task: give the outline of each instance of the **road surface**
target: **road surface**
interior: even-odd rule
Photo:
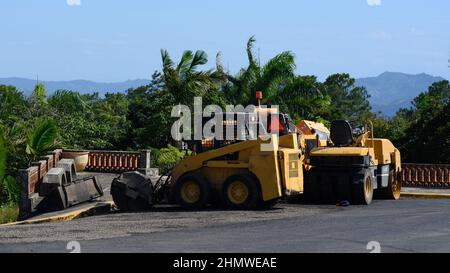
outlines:
[[[79,219],[70,222],[50,223],[31,225],[0,227],[0,252],[69,252],[66,248],[69,241],[79,241],[82,252],[364,252],[368,252],[367,244],[373,241],[378,242],[382,252],[450,252],[450,199],[411,199],[403,198],[397,201],[375,201],[371,206],[360,206],[338,207],[331,205],[308,205],[278,204],[274,209],[265,211],[230,211],[210,210],[193,212],[183,211],[176,207],[165,206],[156,208],[154,211],[141,213],[115,213]]]

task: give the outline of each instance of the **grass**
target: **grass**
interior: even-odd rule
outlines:
[[[19,209],[17,205],[15,204],[6,204],[1,206],[0,207],[0,224],[2,224],[17,221],[19,213]]]

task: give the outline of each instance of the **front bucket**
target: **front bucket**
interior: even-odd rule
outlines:
[[[141,211],[150,209],[153,205],[153,186],[150,179],[144,175],[138,172],[126,172],[121,175],[113,180],[111,186],[111,194],[113,198],[114,202],[119,210],[124,211]]]

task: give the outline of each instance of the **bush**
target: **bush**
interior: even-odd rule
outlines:
[[[2,224],[17,221],[19,213],[19,210],[17,205],[11,204],[5,204],[7,205],[0,206],[0,224]]]
[[[166,148],[163,148],[159,150],[153,149],[151,149],[151,150],[153,154],[156,159],[155,164],[160,168],[162,173],[164,173],[168,171],[175,166],[177,162],[178,162],[186,155],[186,151],[181,151],[179,150],[175,147],[169,144]],[[187,154],[190,154],[190,151],[187,151]]]
[[[2,180],[4,181],[0,181],[0,204],[11,204],[11,203],[15,204],[19,202],[20,194],[20,189],[15,179],[11,176],[7,176]]]

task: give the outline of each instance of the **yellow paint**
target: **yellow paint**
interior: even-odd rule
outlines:
[[[401,197],[412,197],[416,198],[433,199],[450,199],[450,194],[429,193],[424,193],[406,192],[402,192],[401,195]]]
[[[184,183],[181,189],[181,196],[184,201],[191,204],[196,203],[200,198],[201,190],[199,184],[195,181],[189,181],[185,183]]]
[[[59,214],[53,216],[35,219],[32,219],[21,221],[16,222],[0,225],[1,226],[26,225],[27,224],[36,224],[53,222],[70,221],[79,218],[83,217],[83,215],[90,214],[97,209],[99,209],[103,206],[107,206],[111,209],[114,205],[114,201],[109,201],[107,202],[103,202],[99,206],[98,204],[91,207],[76,210],[68,212],[63,211]]]
[[[259,181],[263,200],[266,201],[282,197],[285,194],[284,189],[288,192],[301,192],[303,189],[303,178],[302,165],[300,161],[301,151],[298,147],[298,143],[297,134],[279,137],[273,136],[270,142],[264,142],[260,140],[254,140],[246,141],[230,145],[203,153],[190,156],[182,160],[172,171],[172,187],[183,174],[191,172],[198,172],[207,178],[213,189],[221,191],[223,184],[227,178],[233,175],[246,172],[250,172],[256,176]],[[220,157],[225,155],[238,153],[238,160],[221,160]],[[297,158],[296,162],[287,159],[293,155]],[[297,173],[297,177],[289,177],[290,173],[294,173],[294,169]],[[270,149],[262,151],[261,148],[263,144]],[[279,154],[283,160],[279,162]]]
[[[312,129],[321,131],[329,136],[330,136],[330,131],[324,125],[324,124],[307,120],[301,120],[300,122],[296,124],[296,127],[305,135],[313,135],[312,130]]]
[[[229,186],[227,190],[227,194],[230,201],[238,205],[244,203],[247,198],[248,198],[249,194],[249,190],[245,184],[241,181],[233,181]]]
[[[369,148],[361,147],[327,147],[325,148],[321,148],[313,149],[310,154],[312,156],[364,156],[369,155]]]
[[[298,151],[291,149],[286,149],[282,148],[279,152],[281,160],[280,161],[282,168],[281,173],[282,171],[282,179],[284,187],[288,192],[296,192],[298,193],[303,192],[303,172],[302,165],[300,159],[301,156]]]
[[[216,160],[218,161],[213,160],[215,161],[207,161],[204,165],[205,167],[214,168],[243,168],[247,169],[249,165],[248,164],[247,162],[243,161],[232,160],[228,161]]]
[[[394,156],[394,160],[391,159],[393,159],[391,155],[395,153],[397,149],[394,146],[388,139],[372,139],[374,140],[367,141],[367,146],[373,148],[376,160],[377,159],[380,165],[381,164],[388,164],[395,163],[396,160],[400,161],[399,154]]]

